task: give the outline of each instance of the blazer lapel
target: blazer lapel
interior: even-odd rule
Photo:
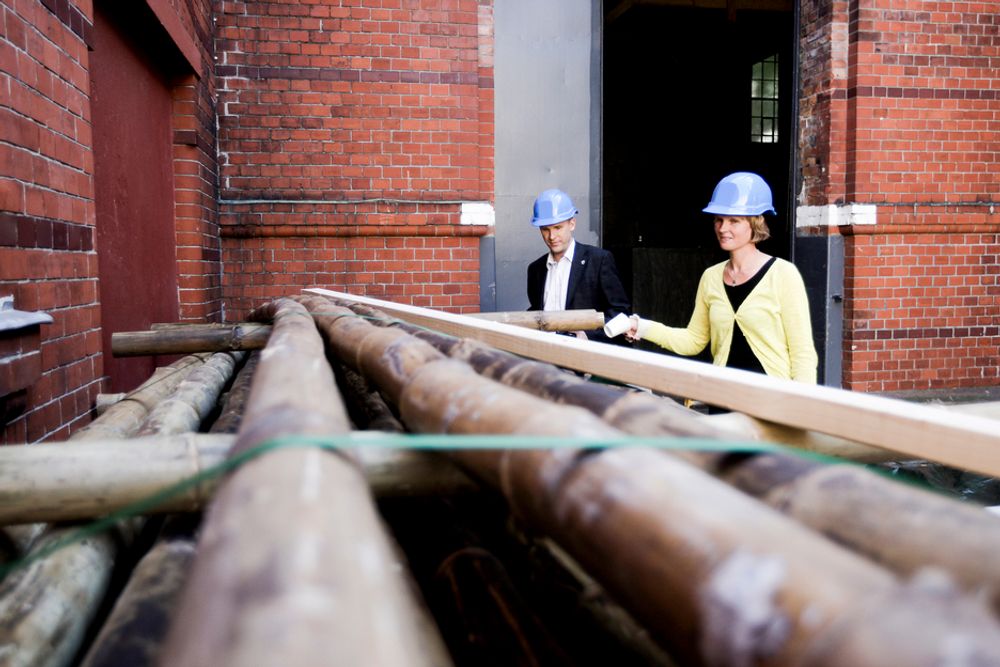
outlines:
[[[567,287],[566,304],[566,309],[570,309],[575,291],[589,259],[589,253],[586,248],[577,242]]]

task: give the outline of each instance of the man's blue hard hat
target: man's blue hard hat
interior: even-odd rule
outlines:
[[[763,178],[752,172],[736,172],[723,178],[715,188],[710,202],[702,211],[718,215],[745,216],[760,215],[766,212],[777,213],[773,207],[771,189]]]
[[[579,212],[574,206],[572,201],[568,194],[558,189],[549,189],[541,193],[534,202],[533,216],[531,222],[536,227],[545,227],[565,221],[575,217]]]

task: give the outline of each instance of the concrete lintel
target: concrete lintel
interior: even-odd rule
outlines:
[[[875,225],[877,221],[877,205],[851,203],[842,205],[834,204],[819,206],[801,206],[797,207],[796,222],[796,228],[854,225]]]
[[[487,202],[464,202],[461,204],[460,225],[474,225],[495,226],[495,211],[493,205]]]

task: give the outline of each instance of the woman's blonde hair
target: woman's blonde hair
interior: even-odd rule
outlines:
[[[747,216],[752,230],[751,242],[755,243],[759,243],[769,238],[770,236],[770,231],[763,215],[758,215],[754,216]]]

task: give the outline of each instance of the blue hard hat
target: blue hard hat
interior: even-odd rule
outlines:
[[[543,227],[559,223],[575,217],[579,212],[574,206],[568,194],[558,189],[549,189],[541,193],[534,202],[533,216],[531,222],[536,227]]]
[[[755,173],[747,172],[736,172],[723,178],[715,188],[710,202],[702,211],[718,215],[745,216],[760,215],[766,212],[777,213],[773,207],[771,189],[763,178]]]

